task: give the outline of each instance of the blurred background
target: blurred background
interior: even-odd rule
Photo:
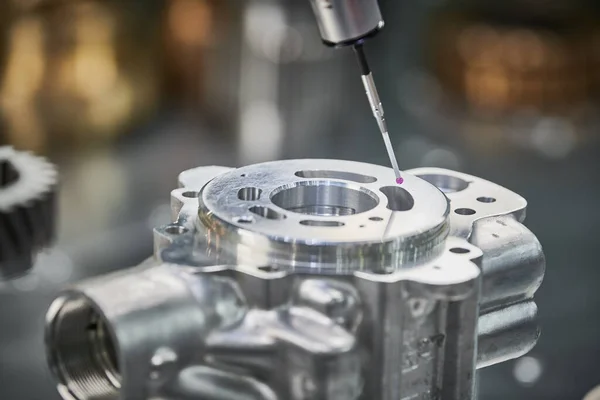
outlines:
[[[238,166],[272,159],[318,157],[350,159],[388,165],[387,156],[366,100],[351,50],[323,47],[307,0],[4,0],[0,2],[0,143],[46,155],[59,166],[61,174],[60,235],[56,246],[39,257],[34,274],[0,286],[0,400],[59,400],[45,366],[42,331],[44,314],[53,295],[66,283],[139,263],[152,253],[152,228],[169,221],[169,194],[180,171],[200,165]],[[440,166],[478,175],[518,192],[529,201],[527,225],[538,237],[546,250],[547,273],[537,296],[542,328],[540,342],[527,357],[485,369],[481,375],[481,399],[581,399],[600,382],[600,275],[597,263],[600,183],[600,7],[595,0],[380,0],[387,28],[367,45],[401,168]]]

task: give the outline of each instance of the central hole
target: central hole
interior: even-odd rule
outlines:
[[[353,189],[348,187],[341,183],[326,181],[309,181],[307,182],[300,182],[296,186],[278,191],[271,197],[271,201],[276,205],[286,210],[307,215],[320,216],[339,216],[356,214],[368,211],[376,207],[379,201],[375,194],[366,191]]]
[[[0,189],[5,188],[16,182],[19,178],[19,174],[17,170],[11,162],[7,160],[0,160]]]

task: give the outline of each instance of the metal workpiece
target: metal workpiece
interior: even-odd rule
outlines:
[[[484,255],[481,266],[483,274],[480,304],[478,367],[496,364],[525,354],[535,345],[540,334],[537,318],[537,307],[532,298],[542,282],[545,270],[545,259],[541,245],[533,233],[522,224],[525,218],[527,201],[519,195],[494,183],[462,173],[436,168],[418,168],[408,172],[420,177],[439,187],[449,197],[451,208],[451,234],[465,238],[482,250]]]
[[[520,196],[482,179],[441,169],[420,169],[404,173],[404,185],[396,185],[392,169],[364,163],[320,159],[278,161],[237,168],[203,167],[185,171],[180,177],[180,187],[171,192],[173,223],[155,229],[155,259],[146,265],[79,284],[61,293],[48,312],[46,339],[49,361],[64,399],[91,400],[143,399],[196,400],[204,399],[337,400],[475,399],[475,370],[522,355],[534,345],[539,333],[533,296],[544,274],[544,257],[536,237],[522,225],[526,203]]]
[[[217,176],[204,187],[198,197],[198,220],[201,225],[199,232],[206,235],[211,250],[220,263],[267,265],[290,270],[328,270],[333,273],[355,270],[396,269],[439,256],[448,232],[448,204],[443,194],[423,180],[409,175],[402,186],[396,185],[393,171],[389,168],[356,162],[333,160],[291,160],[259,164],[240,168]],[[401,218],[395,218],[395,212],[401,212]]]
[[[317,22],[322,39],[325,44],[333,46],[341,46],[354,44],[360,40],[375,34],[384,26],[384,23],[377,0],[310,0]]]

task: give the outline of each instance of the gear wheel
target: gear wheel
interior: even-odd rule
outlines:
[[[34,257],[37,252],[51,243],[55,232],[55,205],[57,177],[57,172],[54,166],[43,158],[37,157],[29,153],[15,151],[12,147],[0,146],[0,278],[14,278],[25,274],[32,268]]]

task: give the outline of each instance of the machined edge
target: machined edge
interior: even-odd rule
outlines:
[[[523,197],[512,191],[492,182],[467,174],[440,168],[419,168],[406,171],[427,181],[440,189],[449,198],[451,207],[450,217],[451,235],[469,238],[472,232],[474,222],[484,218],[503,215],[512,215],[520,222],[524,221],[526,213],[527,202]]]

